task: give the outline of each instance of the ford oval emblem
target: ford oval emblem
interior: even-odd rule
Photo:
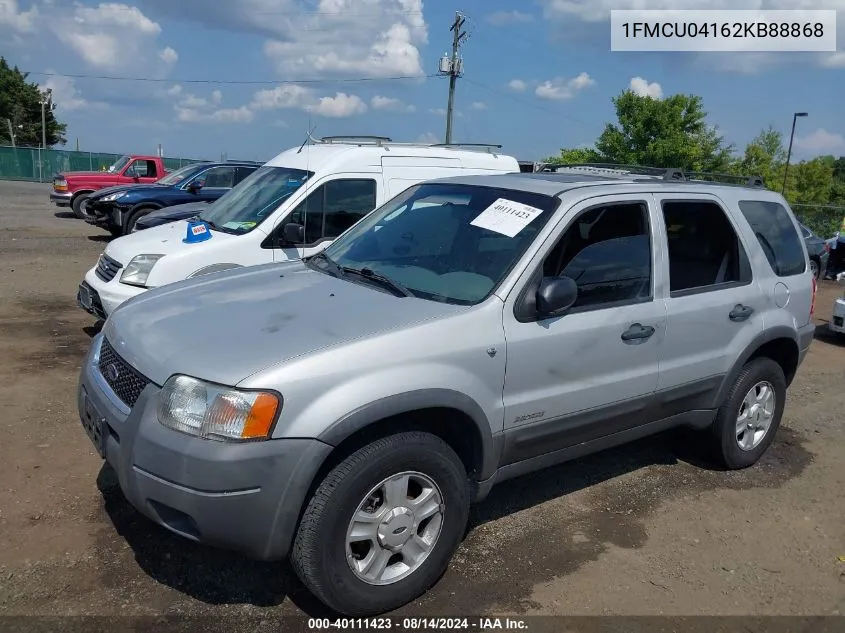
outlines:
[[[105,371],[106,378],[110,381],[113,382],[117,380],[120,374],[118,369],[116,365],[112,363],[106,366]]]

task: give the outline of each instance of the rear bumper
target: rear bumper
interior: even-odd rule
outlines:
[[[61,207],[65,207],[70,206],[73,195],[73,192],[62,192],[51,190],[49,198],[51,202]]]
[[[300,511],[312,482],[331,447],[315,439],[285,439],[236,444],[195,438],[166,428],[157,421],[156,410],[158,387],[152,383],[147,386],[133,408],[128,409],[105,382],[96,365],[102,338],[100,334],[95,340],[83,366],[78,389],[78,407],[80,418],[90,425],[92,418],[98,423],[105,461],[114,469],[122,492],[131,505],[154,522],[188,539],[238,551],[258,560],[280,560],[286,557],[294,536]]]

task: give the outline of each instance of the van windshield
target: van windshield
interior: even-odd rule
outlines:
[[[201,214],[200,218],[210,224],[213,229],[236,234],[243,234],[252,230],[278,209],[281,204],[312,176],[313,172],[284,167],[262,166],[220,198]]]

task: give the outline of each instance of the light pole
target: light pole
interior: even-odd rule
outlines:
[[[798,112],[794,113],[790,138],[783,182],[782,189],[782,194],[784,196],[789,166],[790,162],[796,123],[798,117],[808,117],[808,112]]]
[[[52,90],[48,88],[42,95],[42,98],[40,102],[41,106],[42,124],[42,145],[43,149],[47,150],[46,137],[46,107],[49,106],[51,111],[53,110],[53,105],[51,101]]]

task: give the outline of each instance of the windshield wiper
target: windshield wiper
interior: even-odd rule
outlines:
[[[221,232],[229,234],[237,234],[234,230],[226,228],[221,227],[214,222],[210,220],[205,219],[200,215],[196,216],[200,221],[201,221],[208,225],[212,229]]]
[[[416,297],[414,293],[404,286],[392,279],[376,272],[368,268],[357,269],[353,268],[343,267],[341,269],[346,273],[355,274],[372,281],[376,282],[382,286],[391,290],[399,296],[410,297]]]
[[[323,251],[309,258],[307,263],[319,259],[325,262],[327,270],[337,278],[341,278],[344,276],[345,270],[338,265],[334,260]]]

